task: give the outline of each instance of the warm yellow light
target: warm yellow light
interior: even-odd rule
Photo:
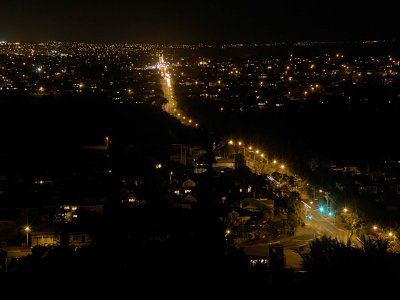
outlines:
[[[229,143],[231,145],[233,145],[234,141],[233,143],[233,140],[230,140]]]
[[[26,226],[25,229],[25,231],[29,232],[30,231],[30,227],[28,226]]]
[[[346,212],[349,210],[346,208],[344,208],[343,211]]]
[[[286,168],[285,167],[283,164],[279,167],[282,169]]]
[[[374,230],[377,230],[378,228],[375,224],[373,227]]]

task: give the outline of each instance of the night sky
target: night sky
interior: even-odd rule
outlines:
[[[280,41],[328,41],[385,39],[398,38],[400,34],[400,26],[396,23],[397,13],[392,1],[383,0],[370,2],[361,1],[283,0],[272,1],[238,0],[226,1],[209,0],[185,1],[149,0],[143,1],[123,0],[0,0],[0,40],[15,41],[46,41],[50,40],[65,41],[106,42],[163,42],[172,43],[215,42],[257,42]]]

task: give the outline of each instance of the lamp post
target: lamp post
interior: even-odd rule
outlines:
[[[29,248],[29,231],[31,230],[29,226],[27,226],[25,227],[26,237],[26,248]]]

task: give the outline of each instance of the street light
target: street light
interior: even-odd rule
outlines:
[[[26,235],[26,248],[29,248],[29,231],[31,230],[29,226],[27,226],[25,227]]]

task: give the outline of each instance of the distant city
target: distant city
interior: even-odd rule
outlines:
[[[225,287],[246,286],[239,291],[267,291],[274,287],[290,287],[296,290],[301,286],[342,278],[368,284],[388,285],[388,294],[397,284],[392,275],[400,266],[400,148],[397,144],[398,118],[400,107],[400,43],[395,40],[373,40],[361,42],[297,42],[210,44],[98,44],[63,42],[24,43],[0,41],[0,124],[2,140],[0,150],[0,272],[5,282],[14,283],[21,277],[40,274],[50,282],[53,274],[74,273],[76,284],[81,285],[82,274],[90,274],[103,284],[109,274],[114,274],[127,290],[130,282],[148,283],[154,277],[168,285],[174,283],[169,270],[176,268],[185,287],[203,286],[203,271],[210,282],[205,286],[223,291]]]

